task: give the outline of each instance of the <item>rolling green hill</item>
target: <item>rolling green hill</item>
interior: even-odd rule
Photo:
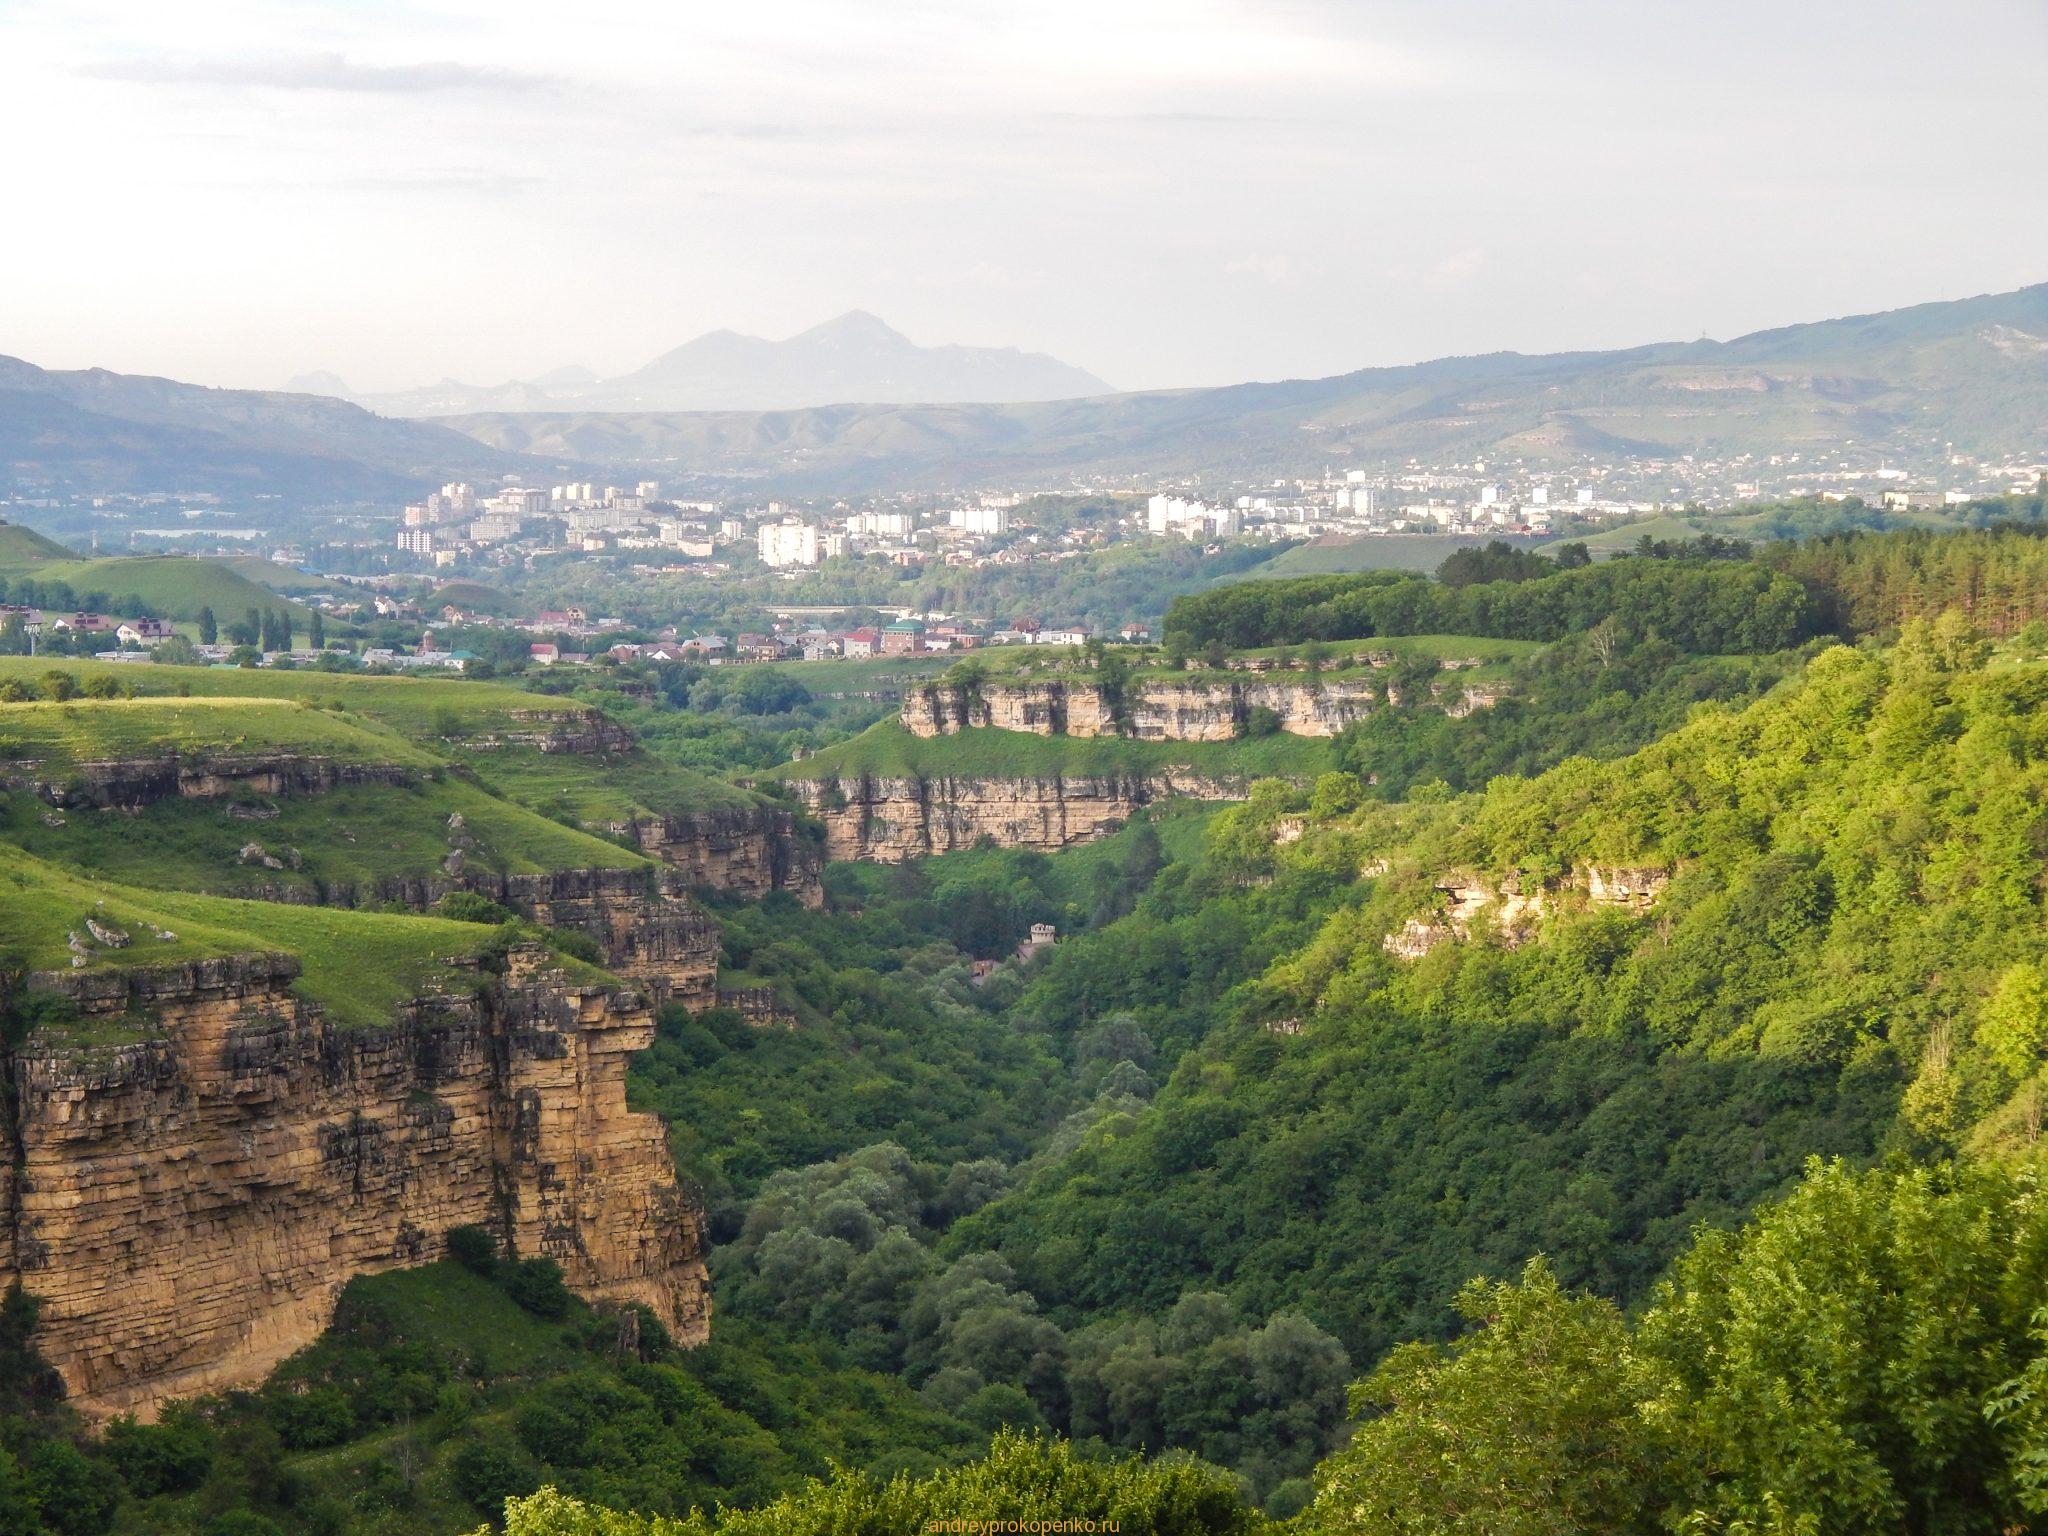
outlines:
[[[0,527],[0,577],[31,579],[40,584],[63,582],[81,603],[88,594],[103,594],[111,610],[126,614],[140,604],[159,616],[188,621],[196,620],[202,607],[211,607],[222,624],[239,617],[249,608],[286,608],[303,624],[307,610],[276,590],[251,579],[250,569],[260,576],[267,567],[287,577],[285,568],[245,558],[213,559],[176,555],[82,558],[23,527]]]

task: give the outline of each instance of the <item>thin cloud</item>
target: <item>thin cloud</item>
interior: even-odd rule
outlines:
[[[337,52],[263,57],[108,60],[84,66],[77,72],[86,77],[132,84],[238,86],[289,90],[405,94],[458,90],[527,91],[552,86],[552,76],[445,61],[385,65],[356,62]]]
[[[320,184],[338,191],[376,193],[399,192],[468,193],[490,196],[510,196],[538,189],[546,185],[545,178],[478,171],[452,171],[414,175],[364,176],[331,180]]]

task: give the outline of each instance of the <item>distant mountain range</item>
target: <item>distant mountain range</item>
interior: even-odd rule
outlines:
[[[1938,464],[1950,443],[1964,451],[2048,454],[2048,283],[2008,293],[1765,331],[1735,339],[1538,356],[1501,353],[1374,369],[1327,379],[1023,402],[857,403],[774,410],[681,411],[619,406],[475,411],[431,421],[388,418],[320,394],[222,390],[98,371],[52,372],[0,357],[0,488],[99,491],[184,489],[344,500],[406,500],[440,479],[516,476],[544,485],[579,464],[586,478],[644,468],[672,485],[836,492],[1052,481],[1105,474],[1268,478],[1349,463],[1513,458],[1562,464],[1594,457],[1818,453],[1851,443],[1907,463]],[[873,358],[909,348],[900,380],[966,379],[975,369],[955,353],[1016,359],[1017,379],[1051,360],[911,345],[868,316],[851,316],[786,343],[705,337],[617,381],[564,371],[518,387],[534,399],[577,388],[605,402],[694,390],[748,359],[817,357],[820,377],[874,377]],[[770,389],[781,362],[758,364],[755,388]]]
[[[1735,339],[1534,356],[1500,353],[1373,369],[1331,378],[1021,404],[858,405],[771,412],[492,412],[450,418],[448,423],[497,448],[617,464],[648,463],[800,492],[1044,479],[1053,475],[1212,473],[1247,477],[1296,473],[1330,463],[1418,459],[1437,464],[1481,455],[1563,463],[1593,457],[1760,454],[1821,451],[1852,442],[1923,462],[1937,461],[1948,443],[1964,450],[2048,452],[2048,283],[2006,293],[1764,331]]]
[[[352,404],[312,394],[218,389],[103,370],[52,371],[0,355],[0,488],[82,494],[173,490],[210,492],[230,497],[264,494],[303,500],[404,500],[418,495],[424,485],[450,478],[491,479],[521,463],[515,456],[439,425],[382,418]]]
[[[351,395],[333,374],[303,375],[289,387],[345,396],[370,409],[391,416],[432,417],[488,411],[586,410],[627,411],[782,410],[843,403],[1023,402],[1112,394],[1111,387],[1090,373],[1045,355],[1009,349],[918,345],[870,313],[853,311],[780,342],[723,330],[704,334],[628,374],[606,379],[580,367],[564,368],[531,380],[481,388],[450,379],[426,388],[389,394]]]

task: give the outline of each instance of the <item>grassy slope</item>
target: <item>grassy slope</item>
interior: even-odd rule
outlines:
[[[513,685],[446,678],[362,676],[306,670],[177,667],[0,657],[0,681],[15,679],[31,685],[55,667],[81,679],[104,674],[145,694],[285,699],[343,711],[464,764],[493,787],[547,813],[567,812],[593,824],[670,811],[758,805],[758,796],[709,775],[665,764],[638,750],[603,758],[543,753],[534,748],[473,746],[472,738],[534,728],[536,720],[577,720],[594,714],[588,705],[529,692]]]
[[[358,900],[370,899],[380,882],[434,877],[453,845],[446,822],[452,813],[465,818],[465,869],[469,874],[518,875],[568,869],[653,867],[648,861],[604,839],[567,827],[453,777],[407,786],[351,786],[315,796],[264,801],[279,812],[272,820],[237,819],[218,801],[167,800],[136,814],[72,811],[51,827],[40,804],[23,795],[0,796],[0,837],[42,858],[110,878],[150,887],[252,896],[290,888],[307,898],[346,899],[340,887],[353,887]],[[240,858],[239,850],[252,841],[282,861],[298,854],[300,867],[275,870]]]
[[[126,949],[95,950],[90,968],[146,966],[223,955],[281,951],[297,955],[304,969],[297,990],[344,1027],[370,1027],[386,1022],[404,999],[455,977],[450,958],[475,953],[493,937],[494,929],[433,918],[363,913],[138,889],[72,872],[26,854],[11,854],[0,869],[0,953],[11,967],[58,970],[69,968],[66,933],[81,929],[88,915],[125,930],[133,941]],[[173,933],[171,940],[153,937],[151,926]]]
[[[170,754],[285,752],[319,756],[349,763],[387,763],[424,772],[438,761],[396,735],[284,700],[210,697],[148,697],[127,699],[0,704],[0,761],[30,759],[46,765]]]
[[[452,733],[465,735],[512,727],[524,716],[574,717],[588,712],[585,706],[540,696],[511,685],[446,678],[357,676],[308,670],[280,671],[246,668],[179,667],[0,656],[0,682],[11,678],[32,684],[50,670],[61,669],[80,679],[106,674],[143,694],[280,699],[335,707],[384,725],[417,742]]]
[[[121,611],[137,602],[173,619],[195,620],[203,606],[210,606],[223,623],[239,618],[247,608],[287,608],[303,624],[307,611],[271,589],[258,584],[226,562],[194,557],[166,555],[78,559],[30,558],[11,565],[0,560],[0,574],[67,583],[80,598],[91,592],[106,593],[113,610]]]
[[[1256,739],[1216,743],[1145,742],[1108,738],[1051,737],[985,728],[930,740],[914,737],[893,718],[800,762],[784,765],[762,775],[767,780],[813,779],[844,776],[919,777],[957,776],[998,777],[1139,773],[1179,768],[1215,775],[1274,776],[1313,776],[1334,766],[1330,741],[1279,734]]]
[[[1354,537],[1331,536],[1299,545],[1258,566],[1218,578],[1214,585],[1227,585],[1238,581],[1322,574],[1344,574],[1378,569],[1432,571],[1456,550],[1486,543],[1484,536],[1407,533]],[[1507,542],[1531,547],[1536,541],[1509,536]]]
[[[460,814],[468,869],[493,874],[523,874],[565,869],[653,867],[646,859],[467,781],[448,759],[364,719],[270,698],[162,697],[0,705],[0,772],[10,761],[35,760],[38,777],[64,778],[71,763],[142,756],[283,751],[353,763],[394,765],[409,771],[409,785],[351,786],[314,796],[268,797],[249,792],[223,800],[166,800],[135,814],[72,810],[54,827],[45,818],[47,807],[24,791],[0,795],[0,834],[44,859],[142,885],[235,895],[295,886],[310,897],[339,885],[355,886],[360,897],[381,880],[435,876],[453,847],[448,818]],[[529,755],[540,762],[569,765],[568,776],[595,796],[623,794],[590,759]],[[282,859],[296,850],[300,867],[275,870],[238,858],[239,849],[252,840]],[[255,821],[229,814],[231,807],[259,807],[276,815]],[[656,778],[637,754],[627,760],[631,770]],[[415,712],[410,700],[391,716],[410,720]],[[226,672],[202,675],[238,680],[253,674]]]

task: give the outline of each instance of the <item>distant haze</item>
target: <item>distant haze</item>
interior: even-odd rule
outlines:
[[[1530,6],[1505,0],[947,0],[762,0],[750,5],[447,0],[425,7],[301,0],[283,3],[0,0],[0,111],[13,237],[0,244],[0,350],[55,369],[90,366],[263,388],[315,373],[373,395],[457,381],[559,390],[622,377],[707,331],[783,339],[851,309],[880,314],[917,345],[1021,349],[1130,389],[1311,376],[1459,353],[1629,346],[2013,288],[2048,277],[2048,126],[2026,68],[2048,56],[2048,6],[2028,0]]]
[[[919,346],[875,316],[854,310],[780,342],[718,330],[693,339],[629,373],[608,379],[573,364],[530,379],[485,388],[453,379],[414,391],[355,396],[338,376],[323,372],[295,377],[287,387],[304,392],[347,396],[386,416],[442,416],[493,410],[530,411],[566,407],[610,411],[770,411],[843,403],[1034,402],[1107,394],[1112,388],[1101,379],[1048,356],[1009,349]]]

